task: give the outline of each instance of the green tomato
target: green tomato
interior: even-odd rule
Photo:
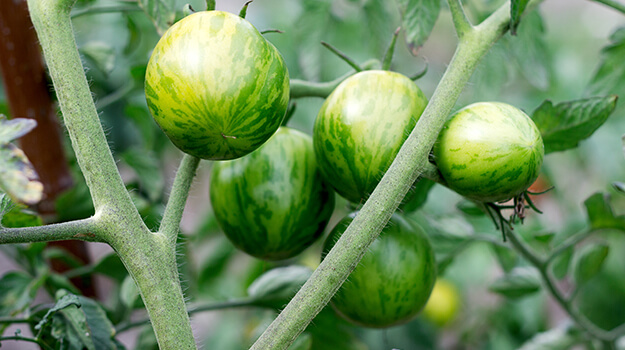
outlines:
[[[448,120],[439,135],[433,151],[436,163],[449,188],[466,197],[483,202],[497,202],[511,199],[526,190],[538,178],[544,155],[544,146],[540,132],[532,120],[520,110],[507,104],[494,102],[483,102],[470,105],[457,112]]]
[[[277,49],[270,43],[247,21],[230,13],[218,11],[197,12],[184,18],[172,26],[159,41],[154,49],[146,70],[145,90],[148,106],[156,122],[173,143],[184,152],[203,159],[221,160],[238,158],[258,148],[278,129],[285,114],[289,97],[289,78],[287,68]]]
[[[282,127],[260,148],[246,156],[233,160],[220,162],[213,164],[210,185],[210,199],[218,222],[226,235],[236,247],[255,257],[268,260],[278,260],[293,257],[305,249],[321,235],[334,209],[334,194],[323,181],[314,154],[311,137],[293,129]]]
[[[351,76],[340,84],[325,101],[315,121],[313,136],[315,152],[325,178],[340,195],[353,202],[357,203],[367,198],[374,189],[392,162],[405,140],[412,130],[427,104],[427,99],[419,88],[408,78],[398,73],[387,71],[364,71]]]
[[[346,319],[358,325],[375,328],[384,328],[410,321],[424,308],[436,281],[436,267],[433,249],[423,229],[417,225],[409,223],[401,215],[395,214],[366,252],[359,264],[334,296],[331,302],[335,310]],[[354,216],[353,214],[340,221],[325,241],[322,258],[326,256],[352,221]]]

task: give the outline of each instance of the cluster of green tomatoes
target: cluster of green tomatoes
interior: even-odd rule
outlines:
[[[214,160],[210,183],[210,199],[217,219],[223,231],[236,247],[259,259],[280,260],[295,257],[321,236],[334,210],[336,193],[356,204],[363,203],[374,189],[419,119],[427,104],[427,98],[412,80],[396,72],[377,70],[363,71],[344,80],[327,98],[316,119],[312,136],[281,125],[289,103],[289,77],[287,68],[278,51],[246,20],[225,11],[197,12],[179,21],[166,32],[155,48],[147,68],[145,89],[148,105],[157,123],[177,147],[188,154],[204,159]],[[540,133],[529,117],[514,107],[500,103],[478,103],[460,110],[448,120],[433,150],[433,159],[447,187],[473,200],[491,202],[507,200],[525,191],[537,177],[544,153]],[[433,250],[423,229],[396,213],[331,302],[338,313],[356,324],[372,327],[385,327],[406,322],[414,317],[426,303],[436,280],[436,264]],[[327,254],[353,219],[355,212],[344,218],[331,230],[324,244],[323,257]]]

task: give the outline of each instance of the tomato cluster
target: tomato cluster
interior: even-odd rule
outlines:
[[[233,244],[250,255],[267,260],[280,260],[295,257],[320,237],[334,210],[334,191],[357,205],[365,201],[377,185],[428,105],[426,97],[413,81],[398,73],[382,70],[363,71],[344,80],[328,97],[318,113],[312,137],[287,127],[279,128],[287,108],[289,96],[289,75],[284,61],[276,49],[246,20],[226,12],[208,11],[191,15],[172,26],[158,43],[148,65],[146,77],[146,98],[154,118],[171,141],[183,151],[197,157],[221,161],[212,166],[210,198],[218,223]],[[524,192],[538,176],[544,153],[541,135],[529,117],[514,107],[500,103],[477,103],[455,113],[445,125],[433,150],[433,158],[447,187],[476,201],[490,202],[506,200]],[[339,314],[357,324],[370,327],[385,327],[409,321],[425,306],[436,280],[436,267],[433,250],[425,231],[396,213],[364,256],[361,263],[335,295],[332,304]],[[324,243],[324,257],[353,220],[353,214],[343,219],[332,231]]]

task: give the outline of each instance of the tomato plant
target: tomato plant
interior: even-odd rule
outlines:
[[[244,251],[259,258],[273,260],[290,258],[301,252],[320,236],[334,210],[334,193],[325,185],[316,161],[310,136],[290,128],[283,127],[264,145],[250,154],[238,159],[220,162],[213,165],[210,186],[210,197],[215,215],[224,232],[233,243]]]
[[[175,24],[164,34],[155,47],[147,67],[145,82],[145,89],[148,106],[157,123],[174,144],[183,151],[202,159],[233,159],[253,151],[266,141],[279,127],[286,111],[289,93],[289,77],[287,68],[279,52],[247,21],[233,14],[220,11],[203,11],[186,17]]]
[[[410,79],[398,73],[387,71],[366,71],[354,75],[342,82],[328,97],[321,108],[315,121],[313,136],[315,152],[325,177],[337,192],[350,201],[358,203],[367,198],[384,174],[423,111],[427,102],[425,95]]]
[[[337,292],[331,302],[337,312],[353,323],[367,327],[384,328],[408,322],[420,312],[428,300],[436,279],[436,268],[433,250],[425,232],[417,225],[409,222],[397,214],[389,222],[375,242],[373,242],[359,264],[351,274],[349,279]],[[322,258],[331,250],[353,219],[353,215],[345,218],[337,224],[325,241]]]
[[[543,160],[544,152],[543,140],[538,129],[531,119],[519,109],[504,103],[484,102],[470,105],[455,113],[444,126],[434,147],[434,155],[437,166],[446,182],[448,187],[469,198],[485,202],[496,202],[511,199],[526,190],[538,177]]]

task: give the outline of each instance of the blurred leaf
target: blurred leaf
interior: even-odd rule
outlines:
[[[153,329],[151,325],[146,325],[148,326],[143,327],[138,337],[136,342],[135,349],[148,350],[159,350],[159,348]]]
[[[511,19],[510,28],[512,35],[517,35],[517,28],[521,20],[521,17],[529,1],[530,0],[511,0],[511,12],[510,10]]]
[[[509,249],[496,245],[491,245],[500,264],[505,273],[509,273],[516,267],[518,260],[518,256],[513,250]]]
[[[110,254],[100,259],[94,267],[93,271],[96,273],[99,273],[112,278],[120,284],[123,282],[127,275],[125,267],[116,253],[110,253]]]
[[[103,74],[107,75],[111,73],[115,66],[115,52],[112,46],[111,46],[106,43],[97,41],[93,41],[87,43],[80,47],[81,53],[94,64],[95,68],[102,72]]]
[[[433,181],[425,178],[421,178],[412,187],[409,193],[406,195],[405,202],[400,205],[401,210],[405,212],[411,212],[416,210],[420,208],[424,205],[427,200],[429,192],[433,188],[436,183]]]
[[[275,268],[266,272],[256,279],[248,288],[248,294],[255,302],[258,305],[268,306],[276,308],[280,308],[287,304],[300,288],[308,279],[313,272],[310,268],[303,266],[291,265],[291,266]]]
[[[417,55],[418,50],[425,42],[429,36],[439,15],[440,9],[440,0],[398,0],[398,4],[402,15],[402,25],[406,34],[406,41],[413,55]]]
[[[55,207],[57,214],[59,222],[86,218],[92,216],[95,212],[90,192],[83,179],[75,182],[73,187],[59,195],[56,200]]]
[[[29,132],[36,127],[37,123],[34,119],[16,118],[9,120],[2,114],[0,114],[0,145],[7,144],[23,136]]]
[[[174,23],[175,15],[175,8],[176,0],[139,0],[139,5],[144,11],[156,27],[157,32],[161,35]]]
[[[368,35],[370,35],[377,51],[385,49],[388,44],[394,28],[391,27],[394,22],[388,7],[389,2],[376,0],[368,0],[363,4],[364,22],[367,23],[368,31]]]
[[[532,118],[536,124],[542,135],[545,147],[545,153],[561,151],[577,147],[579,141],[583,140],[589,137],[605,122],[616,106],[617,97],[613,95],[605,97],[597,97],[560,103],[554,106],[551,101],[547,100],[542,103],[533,113]]]
[[[76,294],[80,294],[81,292],[68,278],[64,276],[57,273],[51,273],[47,278],[46,283],[46,287],[54,291],[59,290],[66,290],[72,293]]]
[[[125,16],[127,29],[129,34],[128,36],[128,40],[124,48],[123,53],[124,55],[128,56],[134,52],[140,45],[141,39],[140,30],[137,24],[134,19],[130,16]]]
[[[587,247],[580,252],[576,261],[574,271],[574,277],[578,286],[587,282],[599,272],[609,252],[609,247],[605,244],[596,244]]]
[[[615,216],[610,203],[610,197],[608,194],[596,193],[584,201],[591,229],[611,228],[625,231],[625,215]]]
[[[5,316],[12,315],[20,312],[31,303],[37,291],[33,291],[30,284],[33,280],[32,276],[20,271],[12,271],[3,275],[0,281],[0,315]]]
[[[611,35],[610,39],[611,43],[602,50],[603,59],[590,83],[588,90],[590,95],[595,95],[614,94],[620,96],[625,96],[625,86],[622,81],[625,81],[625,65],[623,65],[623,57],[625,57],[625,28],[619,28]]]
[[[10,201],[9,197],[2,193],[0,193],[0,201],[8,200],[10,204],[13,204],[11,208],[2,215],[3,209],[0,208],[0,226],[8,227],[12,228],[41,226],[43,223],[42,218],[35,212],[22,205],[18,204],[14,204]],[[0,203],[0,207],[2,206]]]
[[[503,41],[497,41],[480,61],[474,73],[470,79],[471,93],[473,97],[482,100],[486,95],[491,100],[497,98],[501,92],[502,87],[506,85],[509,81],[511,61]]]
[[[115,330],[103,309],[93,300],[82,296],[76,296],[81,306],[80,309],[73,304],[58,311],[53,317],[53,321],[51,335],[58,340],[66,344],[67,349],[109,350],[118,348],[113,338]],[[57,293],[57,300],[61,300],[68,292],[61,291]]]
[[[625,183],[621,182],[613,182],[612,184],[613,186],[618,192],[625,193]]]
[[[126,105],[124,109],[124,114],[133,122],[137,129],[140,133],[143,143],[144,147],[147,149],[153,149],[155,142],[155,137],[156,125],[154,121],[147,110],[143,106],[131,105]]]
[[[551,78],[551,58],[549,54],[549,48],[545,40],[545,34],[543,19],[538,11],[531,11],[523,20],[515,36],[506,36],[504,40],[513,58],[519,66],[520,71],[531,84],[538,89],[545,90],[549,87]],[[526,1],[528,0],[521,0],[520,2]]]
[[[214,248],[208,258],[202,265],[197,282],[198,286],[201,290],[205,290],[220,276],[221,276],[236,251],[233,244],[223,236],[220,236]]]
[[[570,247],[555,258],[552,265],[552,269],[554,276],[558,279],[563,279],[568,273],[569,268],[574,252],[573,247]]]
[[[127,275],[123,282],[121,286],[120,293],[120,299],[122,303],[126,308],[130,309],[134,309],[135,303],[139,297],[139,293],[135,283],[131,276]]]
[[[305,330],[312,335],[312,345],[311,349],[328,349],[328,345],[331,344],[331,350],[365,350],[370,348],[355,336],[353,327],[337,315],[332,308],[328,305],[316,316]]]
[[[536,334],[530,339],[525,342],[518,350],[568,350],[573,348],[581,342],[582,340],[578,331],[571,327],[567,328],[558,327],[560,328],[554,328],[541,333]]]
[[[40,330],[48,325],[52,320],[52,316],[57,312],[72,305],[79,307],[81,306],[80,302],[77,296],[72,294],[66,294],[58,300],[54,306],[48,310],[44,316],[39,323],[34,326],[35,330]]]
[[[320,43],[322,41],[324,32],[327,27],[330,20],[331,8],[331,2],[328,0],[305,0],[303,3],[303,12],[296,22],[295,32],[296,41],[298,45],[297,51],[299,66],[306,80],[313,81],[319,81],[321,77],[321,55],[323,47]]]
[[[541,286],[540,280],[536,269],[527,267],[516,268],[509,273],[498,279],[489,286],[489,291],[500,294],[508,298],[514,299],[524,297],[539,291]]]
[[[289,350],[311,350],[313,341],[312,337],[310,333],[303,332],[298,337],[291,345],[288,349]]]
[[[483,216],[486,214],[482,208],[477,204],[474,202],[467,200],[461,200],[456,206],[459,211],[460,209],[460,211],[468,216]]]
[[[165,183],[161,170],[160,161],[153,152],[148,151],[136,148],[131,148],[120,154],[123,161],[133,169],[138,176],[138,180],[142,190],[146,192],[151,201],[157,201],[161,196],[163,192]]]

